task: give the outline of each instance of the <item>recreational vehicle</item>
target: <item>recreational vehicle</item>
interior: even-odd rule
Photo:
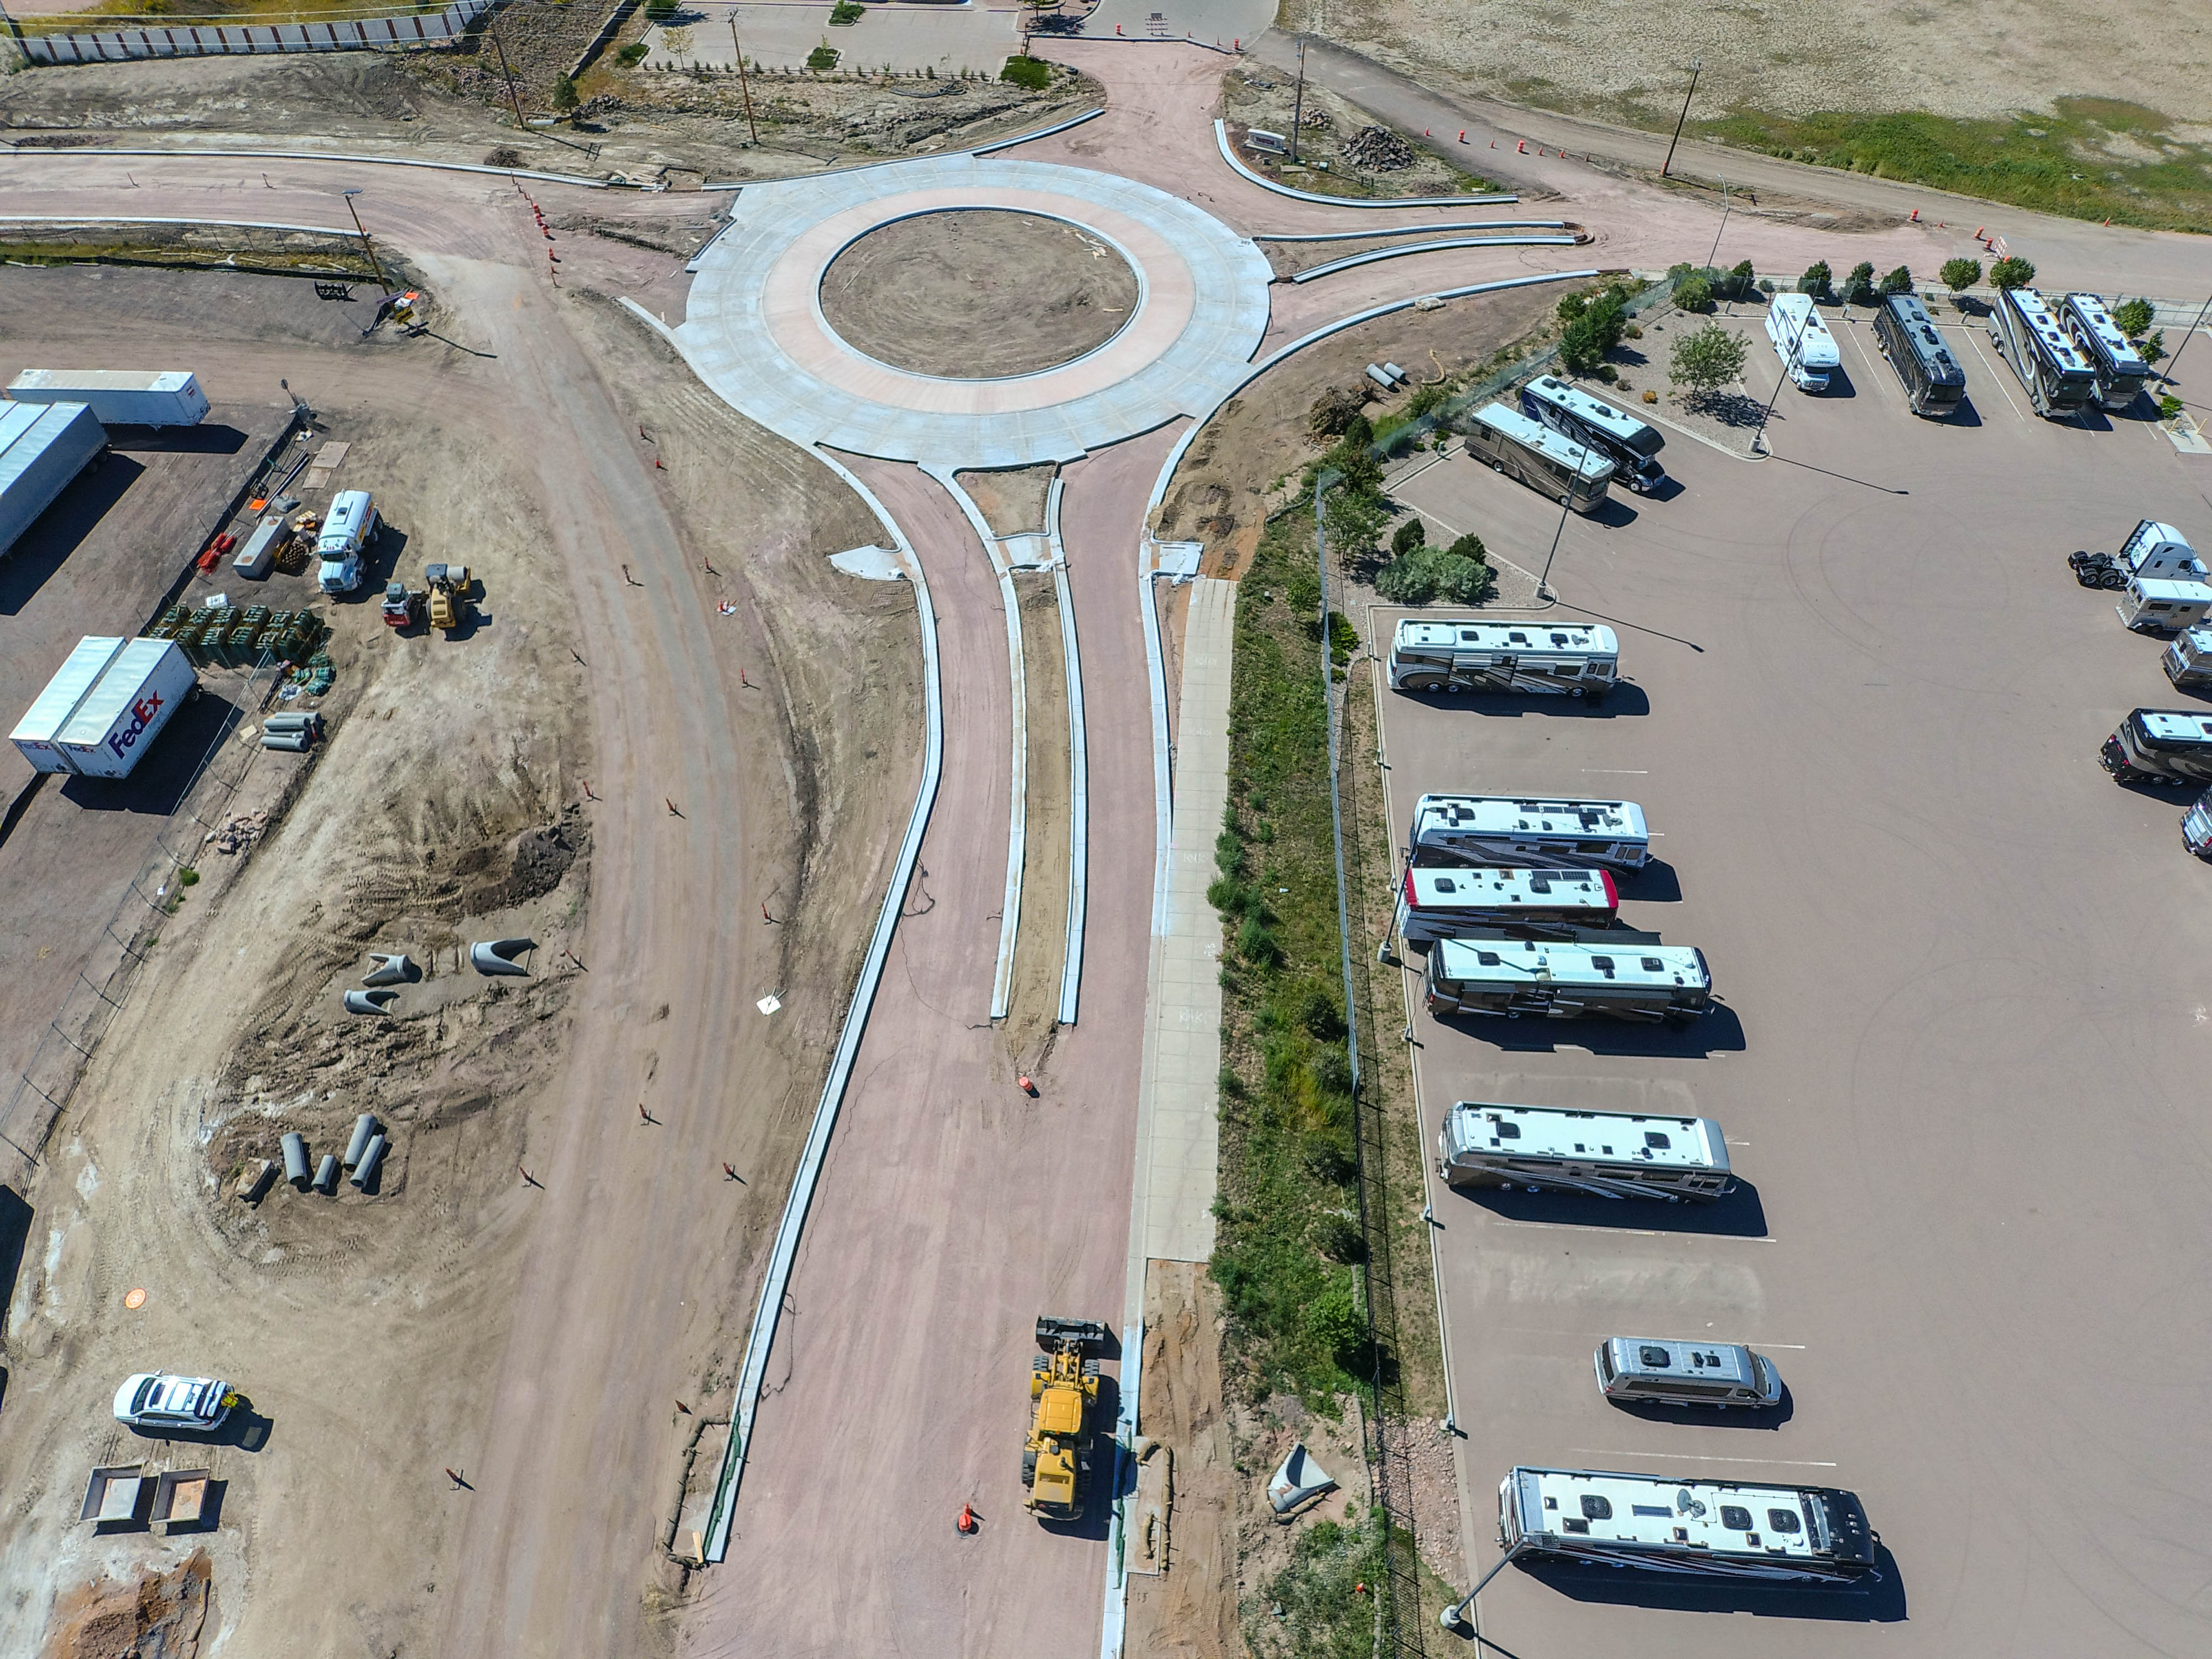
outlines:
[[[1811,295],[1802,294],[1779,294],[1771,301],[1765,323],[1767,336],[1788,378],[1806,392],[1825,391],[1831,375],[1841,368],[1837,345]]]
[[[1650,860],[1650,839],[1642,809],[1633,802],[1549,799],[1526,797],[1425,794],[1416,802],[1409,829],[1408,863],[1422,866],[1490,866],[1523,867],[1638,869]]]
[[[2040,294],[2028,288],[1999,289],[1992,312],[1989,331],[1992,342],[2021,381],[2038,415],[2054,416],[2072,414],[2097,396],[2097,377],[2088,360],[2061,326]]]
[[[1663,435],[1655,428],[1613,406],[1589,392],[1554,376],[1539,377],[1521,390],[1521,412],[1585,448],[1613,462],[1618,477],[1632,491],[1648,495],[1667,483],[1667,475],[1656,457],[1664,444]]]
[[[2121,784],[2138,782],[2167,786],[2212,783],[2212,716],[2194,713],[2137,708],[2124,720],[2100,749],[2100,763]]]
[[[2095,378],[2096,401],[2110,410],[2129,409],[2141,392],[2152,370],[2112,318],[2100,295],[2075,291],[2063,295],[2058,312],[2063,326],[2089,364]]]
[[[1425,976],[1426,1005],[1432,1016],[1467,1013],[1570,1018],[1601,1015],[1634,1022],[1686,1024],[1711,1006],[1711,980],[1702,951],[1691,947],[1493,938],[1438,939],[1429,952]]]
[[[1876,1540],[1858,1497],[1844,1490],[1808,1486],[1757,1486],[1714,1480],[1595,1471],[1516,1467],[1500,1485],[1499,1542],[1508,1559],[1537,1556],[1583,1564],[1713,1578],[1849,1584],[1875,1570]]]
[[[1583,1111],[1547,1107],[1458,1102],[1449,1109],[1439,1133],[1438,1173],[1452,1188],[1525,1188],[1610,1199],[1647,1198],[1672,1202],[1712,1203],[1730,1191],[1733,1181],[1721,1126],[1714,1119]]]
[[[1900,379],[1911,410],[1917,415],[1940,418],[1948,416],[1962,399],[1966,384],[1963,368],[1942,337],[1917,295],[1908,293],[1886,295],[1875,310],[1874,332],[1879,346]]]
[[[1493,402],[1475,412],[1466,443],[1466,453],[1578,512],[1589,514],[1607,499],[1607,484],[1616,470],[1612,461],[1553,431],[1504,404]]]
[[[1764,1409],[1780,1405],[1784,1392],[1778,1371],[1771,1361],[1741,1345],[1614,1337],[1603,1341],[1595,1352],[1593,1363],[1601,1394],[1614,1403]]]
[[[1408,868],[1404,872],[1393,927],[1407,946],[1425,949],[1435,941],[1503,930],[1536,937],[1576,939],[1584,930],[1609,928],[1618,917],[1618,893],[1610,873],[1600,869],[1554,870],[1506,867]]]
[[[1613,630],[1602,625],[1480,623],[1469,620],[1408,618],[1397,623],[1388,665],[1391,687],[1404,691],[1520,692],[1598,699],[1611,690],[1618,672],[1618,643]]]

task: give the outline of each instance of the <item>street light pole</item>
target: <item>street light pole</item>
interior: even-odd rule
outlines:
[[[1705,264],[1708,270],[1715,269],[1718,244],[1723,232],[1730,205],[1729,190],[1724,176],[1720,179],[1723,195],[1723,213]]]
[[[1571,505],[1575,490],[1571,487],[1562,496],[1561,513],[1539,583],[1539,598],[1556,598],[1548,589],[1548,574],[1556,555]],[[1578,486],[1583,481],[1583,459],[1578,456],[1574,483]]]
[[[1466,1610],[1470,1607],[1480,1592],[1516,1556],[1509,1551],[1487,1571],[1464,1598],[1444,1609],[1439,1615],[1440,1626],[1447,1631],[1456,1631],[1464,1620]]]
[[[1692,78],[1662,171],[1662,179],[1668,176],[1672,161],[1687,113],[1701,69],[1701,58],[1692,58]]]
[[[369,260],[380,289],[388,292],[390,288],[374,253],[372,245],[361,222],[352,199],[362,191],[357,188],[343,190],[343,194],[362,246],[364,252]]]
[[[2200,308],[2199,315],[2160,372],[2161,383],[2170,386],[2172,383],[2172,369],[2196,332],[2203,325],[2208,312],[2212,312],[2212,297],[2209,297],[2205,306]]]
[[[1763,443],[1764,430],[1778,396],[1781,386],[1790,378],[1790,366],[1797,360],[1804,335],[1808,331],[1814,313],[1809,307],[1807,314],[1792,337],[1789,354],[1784,360],[1777,386],[1762,413],[1761,420],[1751,442],[1750,453],[1756,455]]]

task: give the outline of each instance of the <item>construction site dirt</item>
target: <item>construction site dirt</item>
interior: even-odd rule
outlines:
[[[349,450],[330,486],[374,487],[410,580],[423,556],[465,559],[486,588],[466,637],[386,629],[371,586],[324,610],[336,626],[331,745],[249,822],[245,856],[216,856],[153,951],[25,1189],[32,1208],[6,1335],[7,1416],[0,1479],[33,1506],[10,1525],[3,1647],[33,1651],[58,1586],[174,1565],[188,1540],[108,1539],[61,1524],[94,1463],[199,1457],[227,1484],[229,1523],[203,1536],[228,1650],[280,1652],[360,1639],[388,1650],[469,1616],[438,1597],[454,1557],[507,1551],[506,1507],[549,1511],[530,1480],[554,1416],[588,1438],[592,1417],[544,1401],[537,1346],[592,1347],[589,1305],[621,1316],[580,1388],[635,1371],[639,1317],[659,1375],[635,1386],[687,1403],[725,1389],[744,1315],[743,1267],[774,1213],[919,755],[911,593],[841,576],[820,556],[876,532],[843,486],[677,375],[664,348],[599,300],[544,295],[522,313],[463,292],[459,312],[494,335],[465,349],[432,339],[370,342],[287,279],[83,270],[9,273],[0,321],[85,365],[110,362],[161,283],[165,348],[192,360],[217,404],[289,381]],[[107,1419],[113,1382],[148,1364],[223,1373],[253,1401],[243,1427],[209,1445],[140,1440]],[[392,1152],[369,1191],[234,1197],[233,1179],[297,1128],[319,1159],[366,1109],[383,1121]],[[651,1539],[661,1485],[611,1478],[597,1486],[636,1516],[579,1516],[567,1547],[597,1554],[610,1534]],[[384,1019],[339,1010],[374,949],[406,951],[422,969]],[[458,963],[467,939],[511,934],[536,940],[526,980],[485,980]],[[591,1620],[635,1629],[654,1577],[641,1565]],[[659,1304],[649,1283],[702,1255],[724,1266]],[[699,1049],[695,1031],[746,1029],[742,1067]],[[614,1456],[649,1468],[634,1402]],[[663,1462],[672,1478],[685,1426],[671,1403]],[[672,1205],[665,1188],[696,1181],[718,1203]],[[580,397],[592,411],[592,451],[574,436]],[[750,1006],[769,990],[786,1000],[772,1023]],[[550,372],[573,387],[556,404],[536,377]]]

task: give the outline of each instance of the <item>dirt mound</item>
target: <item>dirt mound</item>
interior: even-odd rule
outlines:
[[[201,1549],[169,1573],[143,1572],[133,1581],[104,1580],[64,1593],[58,1600],[52,1626],[40,1659],[198,1659],[211,1599],[211,1562],[206,1552]]]
[[[1399,171],[1413,166],[1415,155],[1408,142],[1382,126],[1370,125],[1363,128],[1340,146],[1340,154],[1346,159],[1371,171]]]
[[[470,882],[460,895],[460,906],[467,915],[483,915],[524,903],[554,890],[578,856],[583,830],[580,817],[572,811],[568,823],[558,822],[522,832],[501,849],[480,845],[455,860],[453,874],[483,878]],[[504,873],[489,873],[503,862]]]

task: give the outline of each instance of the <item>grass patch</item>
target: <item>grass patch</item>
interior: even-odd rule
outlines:
[[[2021,114],[2002,119],[1959,119],[1916,112],[1869,114],[1820,112],[1798,118],[1747,110],[1695,125],[1708,138],[1792,160],[1915,183],[2045,212],[2154,228],[2212,233],[2212,147],[2172,137],[2170,119],[2154,111],[2110,100],[2061,99],[2055,115]]]
[[[1316,575],[1312,567],[1312,517],[1298,512],[1271,526],[1238,592],[1230,727],[1229,805],[1217,846],[1218,878],[1208,894],[1224,920],[1224,1068],[1222,1074],[1219,1226],[1211,1271],[1224,1293],[1232,1365],[1255,1397],[1282,1389],[1324,1410],[1367,1376],[1366,1329],[1356,1267],[1357,1170],[1351,1073],[1341,993]],[[1348,623],[1332,618],[1333,653],[1348,654],[1354,644]]]
[[[1267,1659],[1372,1659],[1375,1634],[1375,1595],[1387,1571],[1381,1511],[1376,1510],[1360,1525],[1320,1521],[1297,1536],[1290,1563],[1265,1582],[1260,1605],[1248,1620],[1247,1640],[1252,1652]]]

